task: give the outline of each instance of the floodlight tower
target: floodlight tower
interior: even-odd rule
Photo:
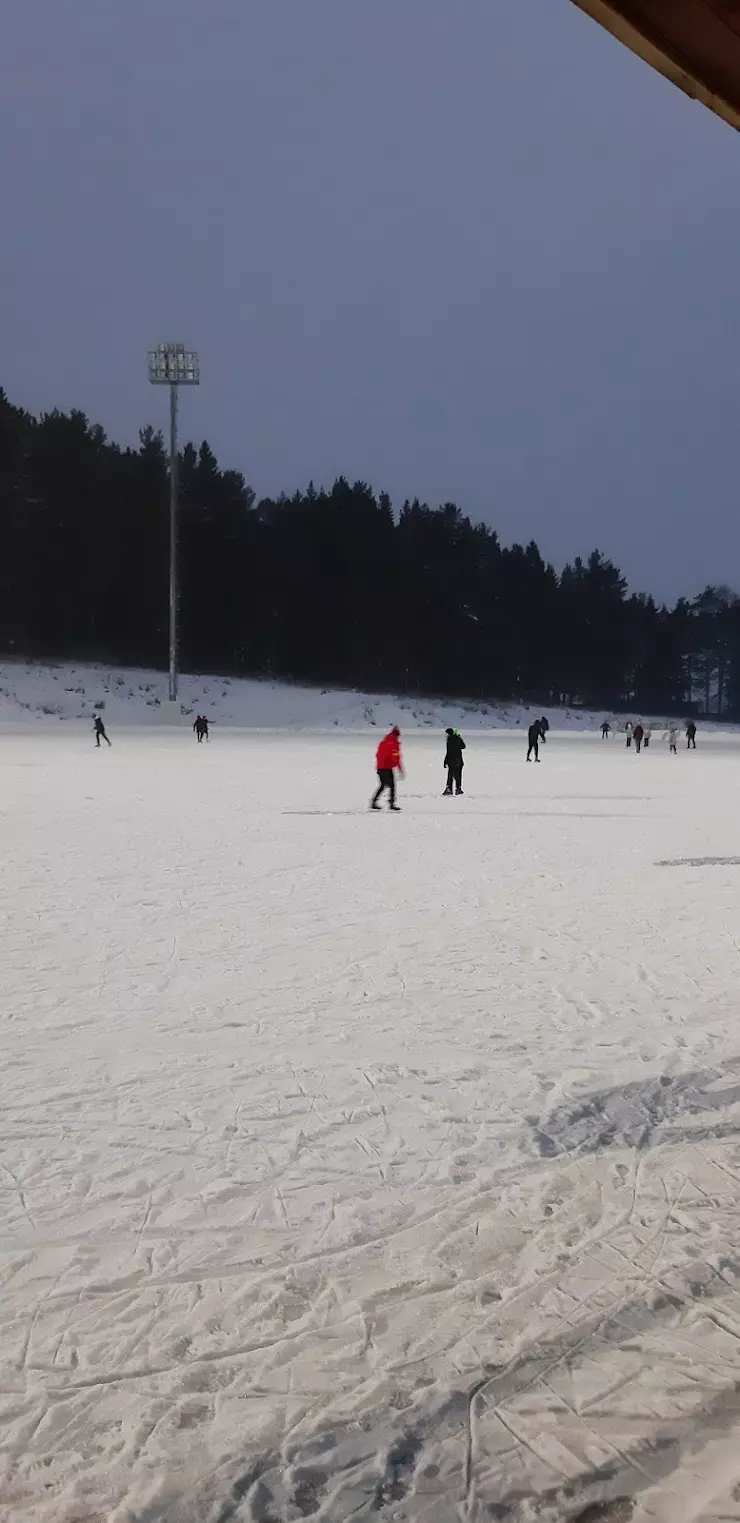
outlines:
[[[170,386],[170,414],[169,499],[170,515],[169,576],[169,700],[174,703],[177,698],[178,671],[177,650],[177,517],[178,495],[178,388],[183,385],[199,385],[199,355],[179,343],[162,343],[149,352],[149,379],[152,384]]]

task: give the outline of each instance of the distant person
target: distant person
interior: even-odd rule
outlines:
[[[677,755],[677,747],[678,731],[675,725],[669,728],[668,736],[669,742],[669,749],[672,754]]]
[[[625,726],[626,744],[627,748],[631,748],[633,735],[633,726],[631,721],[627,721]]]
[[[645,749],[649,748],[652,732],[650,726],[646,726],[644,732],[644,740],[643,742]]]
[[[193,725],[193,729],[196,734],[198,743],[201,743],[203,738],[203,722],[201,716],[198,715]]]
[[[611,732],[611,725],[606,719],[601,726],[601,732],[602,740],[607,740]]]
[[[539,744],[542,734],[539,720],[537,720],[529,726],[528,733],[528,748],[526,757],[526,761],[530,762],[533,753],[535,762],[539,762]]]
[[[111,742],[106,733],[103,721],[98,714],[94,719],[94,733],[96,740],[96,747],[100,748],[101,739],[105,740],[108,746],[111,747]]]
[[[203,738],[209,743],[209,722],[207,717],[204,714],[201,718],[201,730]]]
[[[403,776],[400,748],[400,729],[395,725],[381,741],[377,748],[376,757],[376,768],[380,784],[369,806],[374,810],[379,809],[379,800],[386,789],[389,794],[389,810],[396,812],[400,812],[396,803],[395,772]]]
[[[550,727],[549,721],[546,716],[542,716],[539,721],[541,739],[544,745],[547,741],[547,737]]]
[[[639,720],[633,731],[633,737],[637,754],[640,753],[645,732],[642,725]]]
[[[455,795],[463,795],[462,778],[464,762],[463,753],[466,748],[465,742],[456,730],[452,728],[446,728],[447,744],[443,766],[447,767],[447,783],[443,796],[449,796],[453,794],[453,784]]]
[[[687,745],[688,749],[696,749],[696,739],[697,727],[694,721],[690,720],[686,727]]]

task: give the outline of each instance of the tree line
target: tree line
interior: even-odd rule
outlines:
[[[433,507],[413,499],[394,512],[389,496],[340,477],[330,488],[259,500],[238,471],[221,469],[210,446],[186,444],[180,455],[180,663],[186,670],[455,697],[577,704],[647,712],[699,711],[729,717],[740,715],[740,600],[726,588],[710,588],[670,609],[647,595],[630,593],[619,569],[597,550],[558,571],[541,556],[536,544],[504,546],[493,528],[469,520],[453,502]],[[12,404],[0,390],[0,652],[165,668],[167,657],[168,561],[168,463],[162,433],[145,427],[136,448],[121,448],[79,410],[33,416]]]

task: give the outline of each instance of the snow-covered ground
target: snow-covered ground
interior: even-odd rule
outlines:
[[[222,727],[201,747],[188,731],[117,727],[105,699],[114,749],[96,751],[84,724],[6,727],[0,735],[1,1082],[0,1518],[7,1523],[231,1523],[305,1519],[446,1523],[695,1523],[740,1517],[740,921],[740,743],[701,736],[697,753],[671,758],[662,743],[641,757],[583,735],[550,738],[541,766],[525,766],[521,735],[469,734],[465,798],[444,800],[440,734],[409,734],[400,816],[367,813],[375,735],[258,733]]]
[[[335,728],[365,730],[398,722],[404,730],[452,725],[471,730],[527,727],[534,715],[530,706],[440,700],[304,688],[286,683],[184,675],[179,686],[182,724],[204,710],[213,724],[246,728],[313,730]],[[167,695],[167,678],[160,672],[122,669],[90,665],[55,664],[0,660],[0,724],[39,721],[91,721],[96,710],[111,724],[162,724],[162,705]],[[624,716],[566,708],[545,710],[553,729],[592,732],[608,717],[615,729],[624,725]],[[658,728],[666,726],[666,715],[654,721]]]

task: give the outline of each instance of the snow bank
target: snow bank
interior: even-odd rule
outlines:
[[[185,675],[179,681],[183,725],[204,711],[214,724],[253,729],[322,730],[334,728],[357,732],[398,722],[402,729],[443,729],[449,724],[464,730],[526,728],[534,715],[532,707],[481,702],[462,702],[306,688],[283,683]],[[163,672],[70,664],[46,664],[0,661],[0,724],[59,720],[90,721],[96,711],[113,725],[161,724],[168,682]],[[553,730],[594,732],[606,716],[615,729],[624,725],[624,717],[575,709],[549,709],[545,712]],[[666,725],[664,716],[654,720],[656,728]]]

